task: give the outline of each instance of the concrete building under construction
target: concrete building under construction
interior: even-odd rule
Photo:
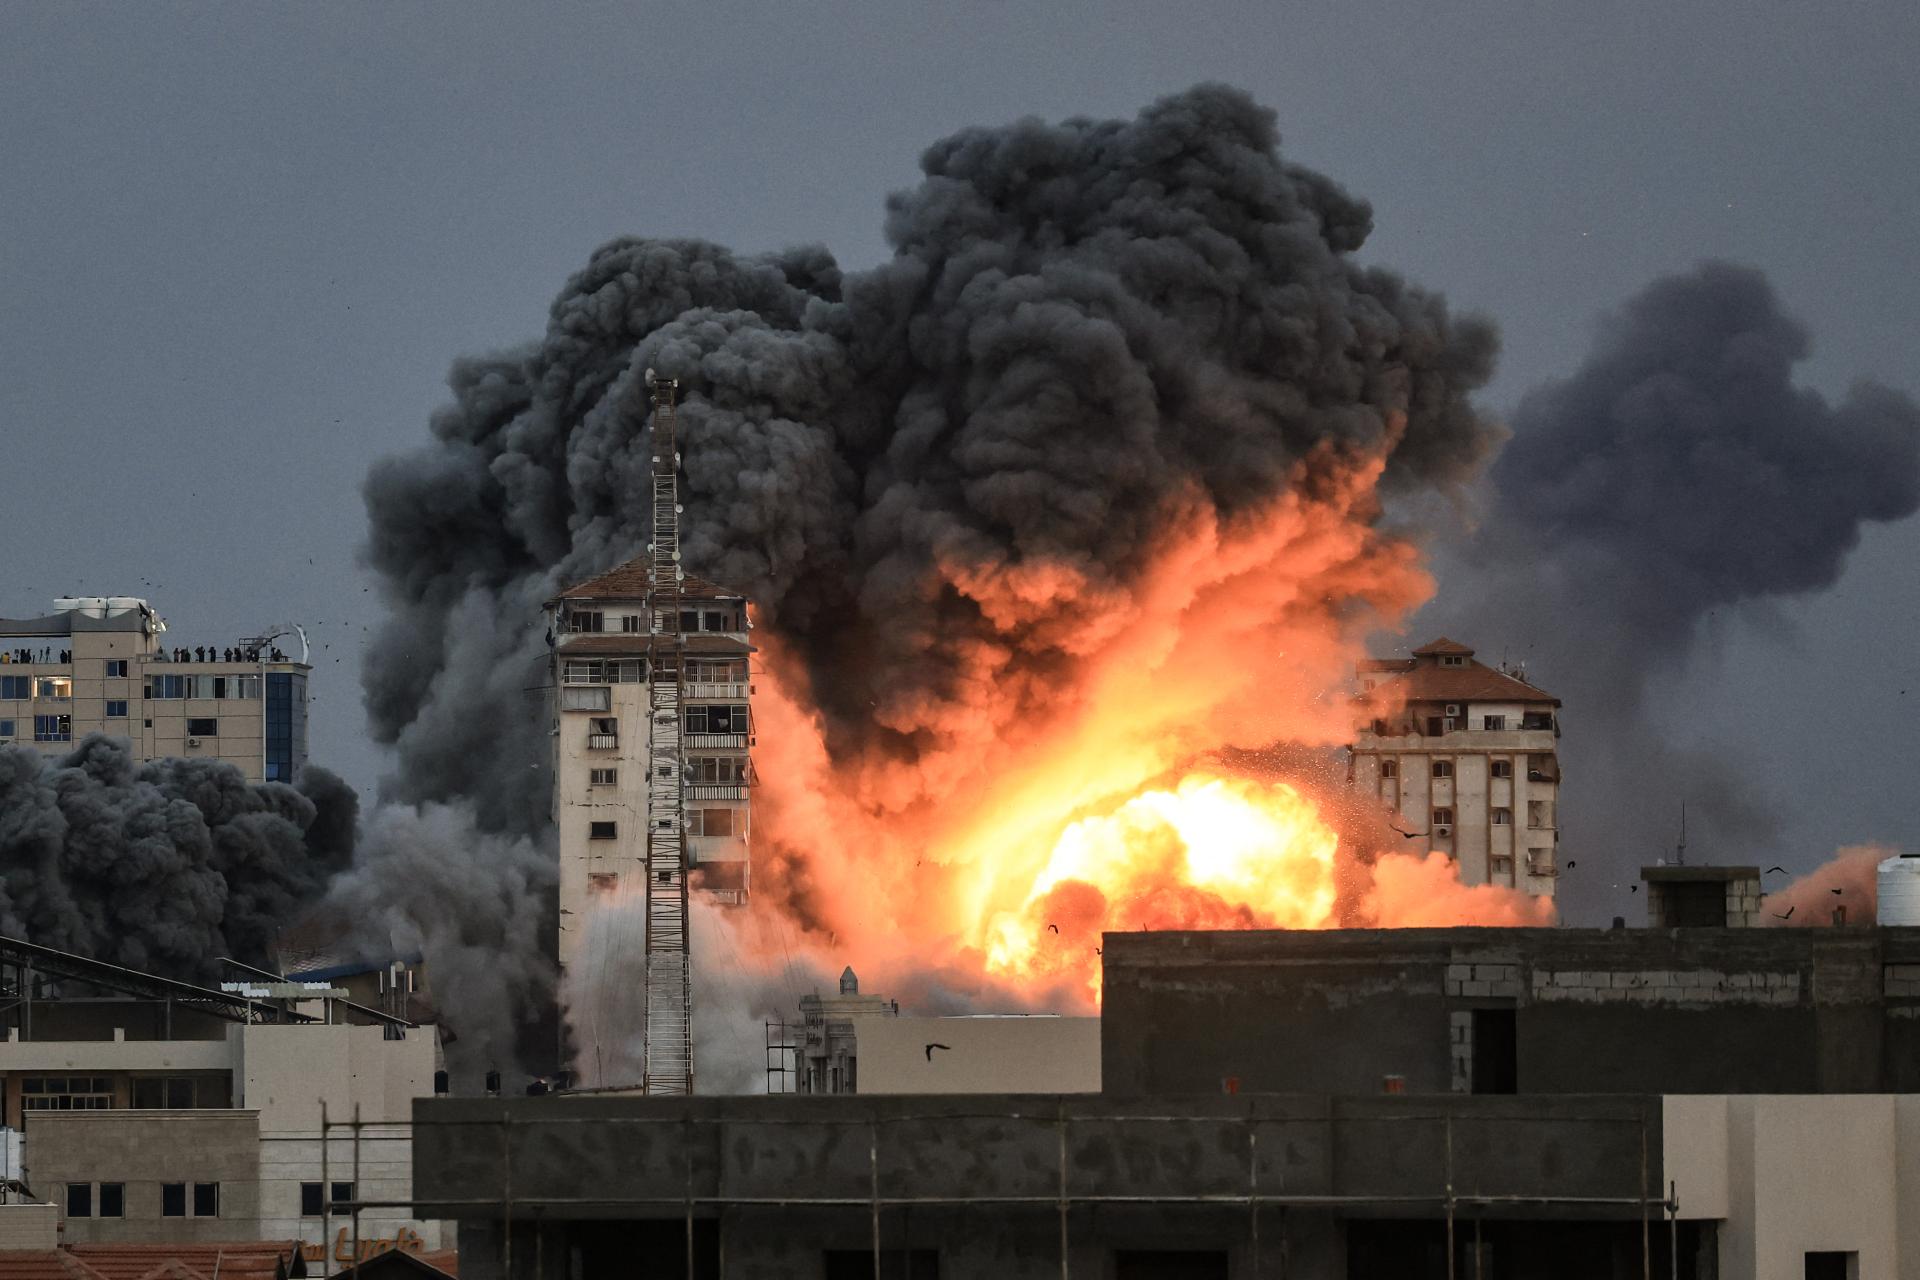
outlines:
[[[734,1098],[586,1098],[424,1101],[415,1107],[417,1212],[459,1218],[464,1277],[625,1274],[718,1277],[1026,1277],[1147,1280],[1378,1280],[1864,1277],[1920,1276],[1920,928],[1841,927],[1801,930],[1713,927],[1106,934],[1100,1093]]]

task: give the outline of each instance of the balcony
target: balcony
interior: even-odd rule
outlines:
[[[689,700],[741,701],[747,699],[751,693],[750,685],[745,682],[726,682],[688,681],[683,688],[683,696]]]
[[[592,750],[614,750],[618,748],[618,735],[606,733],[590,733],[588,737],[587,747]]]
[[[689,783],[687,789],[687,799],[692,800],[744,800],[748,798],[748,788],[746,784],[737,782],[729,783]]]
[[[715,733],[688,733],[684,735],[683,746],[687,748],[728,748],[743,749],[749,745],[747,734]]]

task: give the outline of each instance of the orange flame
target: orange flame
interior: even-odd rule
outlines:
[[[1381,456],[1323,450],[1301,462],[1286,493],[1265,508],[1229,519],[1193,496],[1161,516],[1166,533],[1155,561],[1123,589],[1086,565],[949,563],[943,586],[973,604],[995,633],[969,652],[965,697],[876,705],[875,718],[926,743],[914,760],[831,757],[799,671],[775,637],[760,639],[769,679],[760,684],[756,901],[827,954],[878,974],[929,973],[1035,1003],[1091,1004],[1099,995],[1099,933],[1138,928],[1302,928],[1432,922],[1547,923],[1552,906],[1503,889],[1460,886],[1447,859],[1423,860],[1354,843],[1351,803],[1321,787],[1253,779],[1219,762],[1220,754],[1286,743],[1322,750],[1344,743],[1353,725],[1344,684],[1368,632],[1396,624],[1432,590],[1414,547],[1377,527]]]

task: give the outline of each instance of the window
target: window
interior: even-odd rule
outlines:
[[[185,696],[191,699],[217,699],[225,696],[225,678],[206,675],[191,675],[182,678],[185,682]]]
[[[31,696],[31,678],[23,676],[0,676],[0,699],[13,700],[25,700]]]
[[[1454,770],[1453,762],[1449,760],[1437,760],[1432,763],[1431,770],[1431,776],[1435,778],[1452,778]]]
[[[303,1217],[321,1217],[324,1211],[322,1192],[322,1184],[318,1182],[302,1182],[300,1186],[300,1212]]]
[[[1435,808],[1432,812],[1432,823],[1435,828],[1444,827],[1450,827],[1454,821],[1454,811],[1450,808]]]
[[[705,611],[703,615],[703,629],[710,632],[720,632],[728,630],[728,615],[724,613],[715,611]]]
[[[36,682],[36,697],[41,699],[67,701],[72,698],[72,679],[65,677],[41,677]]]
[[[132,1105],[138,1109],[189,1109],[195,1106],[194,1080],[187,1077],[143,1077],[132,1080]]]
[[[604,614],[594,610],[593,612],[572,612],[567,617],[567,632],[572,633],[598,633],[603,631],[604,623]]]
[[[694,783],[742,783],[746,781],[748,760],[743,756],[694,756],[688,760],[687,781]]]
[[[624,634],[642,633],[646,631],[644,615],[636,615],[630,614],[621,616],[621,629]]]
[[[1490,731],[1500,731],[1506,728],[1506,717],[1502,715],[1488,715],[1483,717],[1483,729]]]
[[[939,1280],[938,1250],[924,1249],[884,1249],[880,1250],[878,1274],[889,1280]],[[875,1258],[871,1250],[829,1250],[824,1252],[823,1259],[825,1280],[871,1280],[876,1275]]]
[[[1512,761],[1508,759],[1494,759],[1491,763],[1491,777],[1496,778],[1511,778],[1513,773]]]
[[[162,1217],[185,1217],[187,1206],[186,1183],[164,1183],[162,1187]]]
[[[355,1199],[355,1184],[350,1181],[333,1181],[331,1185],[331,1200],[336,1209],[344,1205],[348,1205]]]
[[[1441,665],[1449,667],[1465,667],[1465,657],[1461,655],[1443,655],[1441,659]]]
[[[178,699],[186,697],[187,677],[179,675],[152,675],[145,683],[145,696],[151,700]]]
[[[618,724],[616,718],[607,717],[591,719],[588,743],[589,749],[615,749],[618,744]]]
[[[211,737],[218,736],[219,731],[218,720],[213,718],[189,718],[186,722],[186,732],[191,737]]]
[[[128,674],[128,662],[124,660],[107,660],[104,665],[104,673],[107,678],[125,678]],[[102,1184],[104,1192],[104,1185],[119,1185],[117,1184]]]
[[[1113,1280],[1226,1280],[1230,1273],[1228,1254],[1224,1251],[1142,1251],[1127,1250],[1114,1253]]]
[[[1380,777],[1385,778],[1397,778],[1399,774],[1399,762],[1395,760],[1383,760],[1380,765]]]
[[[686,732],[697,734],[724,734],[743,735],[748,732],[748,710],[745,705],[732,704],[728,705],[697,705],[686,708]]]
[[[603,686],[563,687],[561,706],[565,711],[607,711],[611,709],[611,689]]]
[[[1517,1092],[1517,1037],[1516,1012],[1513,1008],[1483,1009],[1471,1010],[1471,1056],[1470,1060],[1471,1092],[1478,1094],[1513,1094]]]
[[[726,807],[690,810],[690,835],[711,837],[730,837],[736,834],[733,810]]]
[[[1534,829],[1543,829],[1551,826],[1551,816],[1549,808],[1543,801],[1530,800],[1527,805],[1528,827]]]
[[[71,741],[71,715],[35,715],[35,741]]]
[[[105,1218],[118,1218],[124,1216],[124,1183],[102,1183],[99,1187],[99,1216]]]
[[[107,700],[105,713],[107,718],[125,718],[128,714],[128,703],[124,700]]]
[[[70,1218],[86,1218],[92,1216],[93,1199],[91,1183],[69,1183],[66,1187],[66,1215]]]
[[[618,770],[614,768],[590,769],[590,785],[597,786],[612,786],[617,785],[618,777]]]
[[[562,682],[566,684],[602,684],[639,682],[645,679],[645,662],[639,659],[597,660],[569,659],[562,666]]]
[[[596,821],[590,823],[589,839],[600,840],[611,840],[617,838],[617,823],[613,821]]]
[[[1387,732],[1386,720],[1377,718],[1370,721],[1370,732],[1376,736],[1385,736]]]
[[[10,740],[16,736],[16,722],[11,719],[0,719],[0,740]]]
[[[262,676],[256,675],[243,675],[227,678],[228,696],[232,698],[258,700],[262,697]]]
[[[1493,826],[1512,826],[1512,811],[1508,808],[1492,808],[1490,820]]]
[[[1809,1251],[1804,1254],[1804,1280],[1858,1280],[1858,1251]]]
[[[215,1182],[203,1182],[193,1184],[193,1217],[216,1217],[219,1213],[219,1184]]]
[[[708,683],[743,682],[747,679],[746,662],[737,660],[698,660],[689,662],[687,679],[691,682]]]
[[[699,616],[697,611],[687,610],[679,613],[679,630],[684,633],[697,631],[699,624]]]

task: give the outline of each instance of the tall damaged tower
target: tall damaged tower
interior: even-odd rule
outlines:
[[[553,673],[554,818],[559,835],[560,927],[558,955],[563,970],[590,961],[617,970],[633,957],[582,956],[591,915],[598,910],[644,908],[644,936],[601,930],[598,947],[644,947],[644,1012],[574,1026],[576,1040],[630,1039],[644,1026],[644,1071],[638,1082],[650,1093],[685,1094],[693,1090],[688,904],[693,891],[733,904],[745,901],[750,882],[752,739],[746,597],[685,573],[680,561],[676,381],[656,379],[649,371],[648,384],[653,403],[650,542],[642,555],[602,576],[570,588],[548,603]],[[604,1060],[603,1045],[578,1044],[589,1060]]]

